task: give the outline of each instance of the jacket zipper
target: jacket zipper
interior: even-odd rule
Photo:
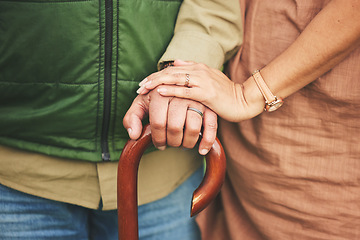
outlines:
[[[102,161],[110,161],[109,145],[108,140],[110,119],[111,107],[111,89],[112,85],[111,78],[112,53],[112,47],[113,15],[113,0],[105,0],[105,49],[104,72],[104,109],[102,129],[101,139],[102,157]]]

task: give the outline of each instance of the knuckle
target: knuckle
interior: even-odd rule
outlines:
[[[198,136],[200,132],[201,128],[202,127],[198,127],[193,125],[190,125],[186,127],[187,134],[189,134],[191,136]]]
[[[215,140],[215,136],[213,137],[207,136],[203,136],[202,141],[207,148],[210,148]]]
[[[162,73],[167,74],[169,74],[171,72],[172,68],[168,67],[166,69],[165,67],[162,71]]]
[[[183,74],[179,73],[175,73],[174,72],[173,77],[175,77],[175,79],[180,79],[184,78]]]
[[[165,129],[166,125],[166,123],[162,121],[154,120],[155,121],[151,121],[151,128],[156,131]]]
[[[189,88],[185,88],[184,91],[184,96],[189,97],[191,97],[191,89]]]
[[[198,69],[199,70],[201,74],[206,76],[209,75],[209,68],[206,64],[200,63]]]
[[[178,134],[182,133],[183,129],[182,126],[178,125],[180,124],[169,123],[167,127],[167,129],[168,133],[169,133],[174,136],[174,135],[178,135]]]
[[[211,123],[206,123],[206,126],[211,130],[215,130],[219,127],[218,126],[217,122],[209,122]]]

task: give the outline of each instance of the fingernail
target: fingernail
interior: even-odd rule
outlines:
[[[206,155],[208,152],[208,150],[206,149],[200,149],[199,152],[201,155]]]
[[[162,151],[166,149],[166,146],[161,146],[157,147],[158,149]]]
[[[153,82],[151,80],[149,81],[147,81],[144,86],[146,87],[151,86],[149,85]]]
[[[127,130],[129,137],[132,131],[131,127],[130,129],[129,127]]]
[[[144,87],[145,86],[142,86],[138,89],[137,89],[136,93],[139,94],[143,91]]]
[[[146,82],[149,80],[146,78],[142,80],[139,84],[139,86],[141,86]]]
[[[157,92],[161,94],[163,93],[166,93],[167,91],[167,89],[165,88],[159,88],[158,87]]]

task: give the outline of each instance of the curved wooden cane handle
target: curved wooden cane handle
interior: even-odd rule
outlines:
[[[138,140],[129,140],[125,146],[119,159],[117,189],[118,218],[119,230],[119,239],[124,240],[138,240],[138,227],[137,194],[137,184],[138,168],[141,157],[146,149],[152,144],[150,126],[146,125],[143,130],[142,134]],[[225,177],[226,163],[225,155],[222,146],[217,138],[210,151],[206,156],[206,170],[204,178],[198,188],[194,191],[193,195],[190,215],[193,216],[202,211],[212,200],[219,192]]]

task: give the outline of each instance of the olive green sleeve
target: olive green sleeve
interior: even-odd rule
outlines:
[[[166,51],[158,63],[180,59],[186,61],[191,61],[200,62],[214,68],[220,69],[224,63],[237,51],[242,42],[243,37],[242,32],[242,24],[239,0],[184,0],[180,8],[174,32],[174,35]]]

